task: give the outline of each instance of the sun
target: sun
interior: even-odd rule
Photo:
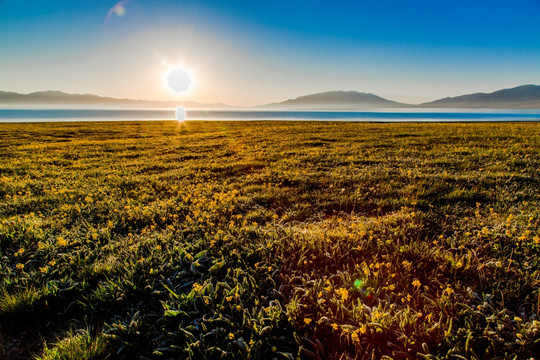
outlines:
[[[178,68],[171,68],[166,76],[166,80],[168,88],[172,90],[176,93],[182,93],[187,92],[192,84],[192,77],[189,72],[179,66]]]

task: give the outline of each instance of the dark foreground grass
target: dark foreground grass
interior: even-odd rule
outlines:
[[[0,124],[0,359],[220,359],[366,359],[389,358],[467,359],[530,358],[540,353],[540,274],[539,269],[540,125],[533,123],[443,124],[390,124],[274,122],[144,122],[138,123]]]

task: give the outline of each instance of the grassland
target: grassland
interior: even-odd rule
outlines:
[[[304,123],[298,122],[142,122],[138,123],[78,123],[0,124],[0,358],[7,359],[273,359],[375,359],[379,358],[412,359],[526,359],[540,354],[540,228],[540,125],[533,123],[431,124]]]

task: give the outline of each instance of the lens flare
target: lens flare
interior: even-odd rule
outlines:
[[[115,15],[115,16],[119,17],[123,17],[125,15],[126,11],[125,5],[129,3],[130,0],[124,0],[115,4],[108,12],[106,20],[109,20],[111,16]]]

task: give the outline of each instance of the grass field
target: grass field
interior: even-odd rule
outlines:
[[[396,124],[275,122],[134,122],[126,123],[74,123],[0,124],[0,359],[273,359],[374,359],[381,358],[406,359],[527,359],[540,354],[540,205],[540,126],[536,123]]]

